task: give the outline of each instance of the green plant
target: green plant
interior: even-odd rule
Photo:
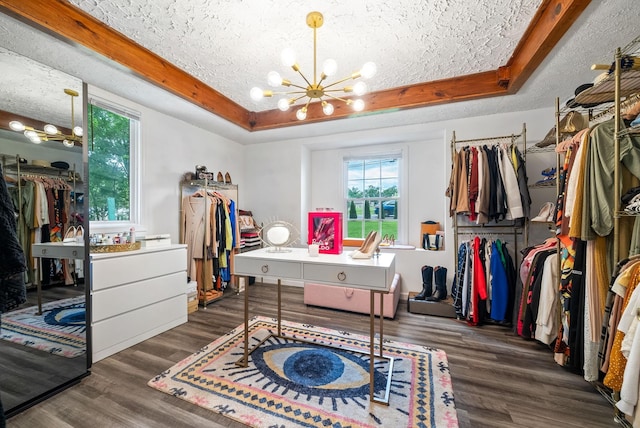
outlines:
[[[350,203],[349,214],[349,218],[352,219],[356,219],[357,217],[356,207],[354,201],[351,201]]]

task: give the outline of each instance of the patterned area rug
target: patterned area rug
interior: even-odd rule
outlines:
[[[54,354],[70,358],[76,357],[86,352],[86,343],[85,296],[42,304],[42,315],[37,315],[37,306],[31,307],[2,314],[0,334],[0,339],[31,347]]]
[[[243,356],[243,324],[149,381],[149,386],[253,427],[329,427],[333,428],[360,427],[418,427],[433,428],[458,427],[450,375],[446,355],[442,350],[391,341],[384,342],[384,355],[394,357],[389,406],[369,402],[369,337],[291,322],[282,321],[282,332],[286,339],[273,337],[266,340],[250,355],[248,368],[239,367],[234,363]],[[250,348],[256,346],[271,334],[277,332],[276,320],[256,316],[250,323]],[[384,391],[389,367],[384,360],[376,360],[375,391]],[[325,345],[330,345],[338,349],[292,340],[294,338]]]

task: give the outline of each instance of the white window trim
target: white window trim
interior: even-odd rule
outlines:
[[[133,228],[137,231],[143,231],[141,215],[141,188],[140,184],[141,180],[141,128],[142,114],[136,111],[104,98],[98,97],[94,95],[89,95],[89,104],[100,108],[105,109],[134,120],[130,130],[130,220],[126,221],[90,221],[90,227],[91,233],[106,233],[127,231]]]
[[[409,242],[408,235],[409,226],[408,221],[409,196],[408,163],[409,150],[408,145],[388,147],[384,150],[377,148],[368,148],[364,149],[354,148],[349,150],[342,158],[343,165],[342,168],[343,171],[341,179],[342,205],[345,206],[347,197],[344,193],[347,174],[346,162],[350,160],[369,159],[380,159],[394,157],[399,158],[399,165],[400,173],[398,178],[399,182],[399,194],[398,198],[399,202],[398,231],[398,235],[395,243],[402,244]],[[344,228],[348,220],[348,215],[343,216]]]

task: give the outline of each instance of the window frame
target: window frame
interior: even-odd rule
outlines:
[[[112,232],[130,230],[128,229],[133,228],[140,231],[142,222],[141,215],[141,189],[140,185],[141,179],[141,152],[142,128],[141,124],[143,115],[139,112],[121,105],[115,102],[93,95],[89,95],[87,106],[88,112],[94,106],[128,118],[130,119],[129,164],[130,174],[129,187],[129,220],[123,221],[102,221],[90,220],[90,228],[92,232]],[[87,159],[88,171],[87,176],[90,177],[90,158]],[[89,184],[86,191],[89,192]],[[91,144],[90,140],[86,144]],[[89,197],[89,205],[91,201]]]
[[[407,196],[409,193],[407,175],[407,148],[403,147],[399,149],[390,149],[382,151],[350,151],[350,154],[342,156],[342,168],[343,172],[341,189],[342,193],[342,204],[346,209],[343,219],[344,240],[356,243],[360,242],[365,238],[352,238],[347,236],[349,217],[349,201],[354,199],[348,197],[348,161],[363,161],[375,159],[397,159],[398,163],[398,196],[394,198],[376,197],[380,201],[392,199],[396,200],[398,213],[397,220],[397,236],[395,236],[395,243],[402,243],[407,242],[407,232],[408,228],[407,221],[408,217],[407,208]],[[379,225],[384,219],[377,219]],[[370,200],[374,198],[365,198]],[[370,221],[376,221],[375,218]]]

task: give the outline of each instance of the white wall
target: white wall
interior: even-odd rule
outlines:
[[[448,268],[449,286],[453,277],[455,252],[447,198],[443,195],[448,184],[450,168],[450,141],[454,130],[458,139],[483,138],[521,133],[523,123],[527,123],[527,136],[531,144],[542,139],[552,125],[555,116],[552,108],[408,126],[380,129],[352,135],[343,134],[244,146],[153,110],[120,98],[95,87],[89,86],[89,95],[97,96],[141,113],[142,139],[141,155],[142,159],[142,224],[147,233],[170,233],[174,242],[178,242],[180,189],[178,183],[185,172],[194,170],[195,164],[205,164],[210,171],[230,172],[234,183],[239,184],[239,208],[251,210],[259,224],[281,219],[293,223],[300,232],[299,246],[306,245],[306,220],[308,211],[316,207],[342,207],[342,157],[346,154],[363,150],[373,151],[390,148],[403,148],[405,155],[407,196],[404,210],[406,217],[401,218],[407,226],[402,242],[416,246],[417,250],[396,250],[396,269],[403,277],[403,298],[410,291],[418,291],[422,288],[421,265],[444,266]],[[446,232],[445,250],[437,252],[420,250],[419,225],[424,220],[439,221]],[[534,169],[529,168],[530,183],[538,180],[540,166],[547,166],[550,160],[530,158]],[[547,197],[543,194],[542,200],[534,190],[532,212],[536,213]]]
[[[114,95],[94,86],[88,86],[89,98],[94,96],[141,113],[141,231],[150,234],[170,233],[173,243],[179,242],[180,179],[185,172],[195,171],[195,165],[206,165],[210,171],[230,173],[233,183],[239,185],[239,207],[243,206],[246,202],[243,192],[244,178],[243,146],[215,134]]]
[[[451,165],[450,141],[455,130],[457,140],[494,137],[521,133],[524,122],[527,128],[527,141],[532,144],[542,139],[554,123],[554,108],[549,108],[498,115],[478,117],[461,120],[453,119],[445,122],[377,130],[369,135],[378,145],[362,146],[362,134],[357,148],[348,144],[352,136],[337,134],[328,139],[311,137],[305,140],[276,142],[245,147],[245,167],[247,172],[246,201],[258,220],[277,219],[292,221],[302,232],[302,243],[306,242],[306,211],[315,207],[331,207],[340,209],[343,203],[342,180],[342,157],[355,151],[403,148],[407,154],[406,163],[408,178],[407,219],[406,243],[416,246],[417,250],[396,250],[396,269],[403,277],[403,298],[410,291],[418,291],[422,288],[421,265],[444,266],[448,268],[449,288],[454,274],[454,250],[451,220],[448,215],[448,200],[445,196]],[[419,223],[426,220],[439,221],[446,232],[445,250],[437,252],[420,250]],[[530,158],[536,169],[529,169],[530,183],[538,179],[540,162]],[[536,213],[542,203],[534,190],[532,211]],[[307,205],[307,190],[303,187],[308,173],[310,177],[309,185],[310,199]],[[310,162],[307,167],[305,147],[310,151]],[[385,138],[393,143],[380,144]]]

